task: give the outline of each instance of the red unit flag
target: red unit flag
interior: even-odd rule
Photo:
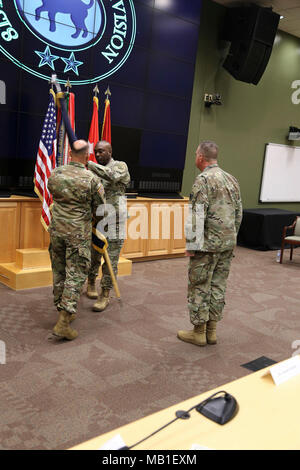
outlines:
[[[98,112],[99,103],[98,105],[98,99],[95,95],[93,101],[93,112],[91,124],[90,128],[88,141],[89,145],[89,160],[90,160],[97,163],[96,159],[95,158],[94,149],[96,144],[99,140],[99,131]]]
[[[108,97],[107,97],[105,101],[105,107],[104,116],[101,139],[106,141],[110,143],[111,145],[111,116],[110,101]]]

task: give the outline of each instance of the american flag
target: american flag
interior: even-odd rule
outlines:
[[[56,165],[56,117],[55,94],[52,89],[50,91],[50,100],[44,123],[38,150],[34,176],[34,190],[39,197],[42,203],[42,210],[41,221],[45,229],[47,230],[50,224],[51,218],[50,209],[52,202],[52,197],[48,190],[48,179],[52,171]]]

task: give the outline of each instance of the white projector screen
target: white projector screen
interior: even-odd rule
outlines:
[[[296,147],[285,145],[269,143],[266,146],[263,171],[260,195],[260,202],[300,202],[300,147]]]

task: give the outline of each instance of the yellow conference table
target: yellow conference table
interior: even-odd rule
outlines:
[[[225,425],[220,425],[210,420],[195,410],[191,411],[189,419],[185,420],[180,419],[134,448],[133,450],[190,450],[196,446],[201,446],[214,450],[300,450],[300,374],[279,385],[275,385],[272,377],[268,372],[271,366],[244,377],[155,413],[80,444],[69,450],[97,450],[119,433],[128,447],[134,444],[175,418],[176,410],[186,410],[199,403],[217,391],[224,390],[234,396],[238,403],[239,410],[236,416]]]

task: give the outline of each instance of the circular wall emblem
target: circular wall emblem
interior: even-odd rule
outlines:
[[[136,18],[133,0],[111,0],[104,5],[103,0],[13,0],[0,0],[0,51],[17,66],[42,79],[48,80],[55,71],[63,84],[68,77],[72,85],[80,85],[98,82],[113,74],[122,67],[130,55],[135,41],[136,31]],[[23,41],[22,48],[19,41]]]

